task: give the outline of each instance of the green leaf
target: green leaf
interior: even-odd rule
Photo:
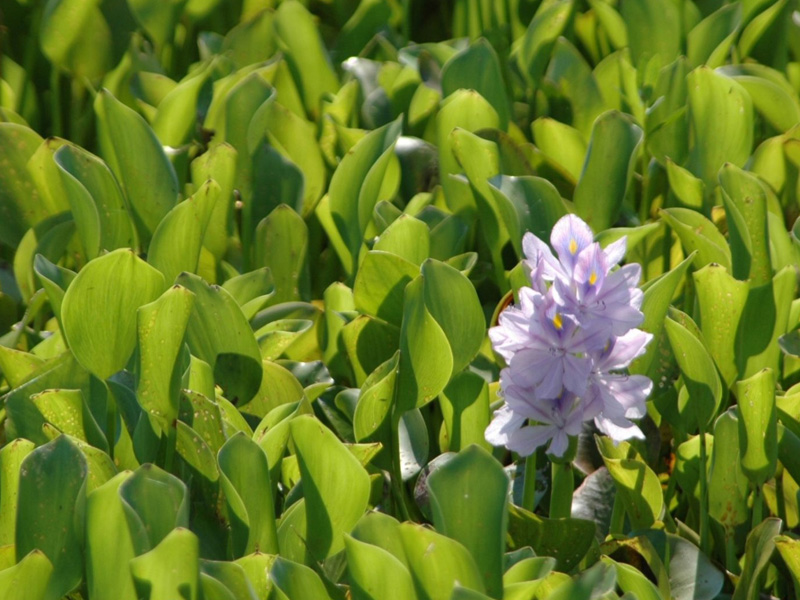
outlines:
[[[522,239],[526,232],[531,232],[541,239],[548,239],[553,226],[563,216],[567,214],[567,207],[556,188],[547,179],[531,176],[516,177],[501,175],[489,180],[489,188],[519,258],[523,258]]]
[[[475,287],[464,274],[447,264],[429,258],[422,265],[421,270],[425,308],[441,328],[449,343],[453,361],[452,374],[459,372],[467,366],[478,353],[486,332],[485,319]]]
[[[775,546],[779,552],[781,557],[789,570],[796,590],[800,584],[800,540],[795,539],[785,535],[779,535],[774,540]]]
[[[142,241],[147,242],[162,219],[176,204],[178,196],[178,181],[175,172],[155,134],[142,117],[116,99],[104,89],[96,97],[94,105],[98,120],[98,136],[102,155],[120,183],[133,212]]]
[[[700,313],[700,326],[710,352],[723,378],[726,388],[730,389],[738,378],[738,369],[736,357],[736,341],[742,322],[742,315],[747,301],[748,291],[748,284],[733,278],[722,266],[712,263],[695,272],[693,276]]]
[[[348,572],[352,582],[350,590],[354,600],[413,600],[417,598],[409,571],[403,563],[387,551],[377,546],[362,542],[346,534],[345,538]]]
[[[65,144],[54,153],[53,159],[58,168],[63,188],[66,193],[87,257],[92,260],[100,251],[135,246],[135,231],[121,191],[117,182],[106,164],[99,158],[77,146]]]
[[[664,324],[672,299],[695,255],[691,254],[686,259],[673,269],[651,282],[645,290],[641,309],[645,316],[640,328],[645,331],[653,334],[654,338],[647,347],[646,352],[632,363],[629,370],[634,374],[652,374],[658,371],[662,365],[663,358],[659,358],[658,351],[664,336]],[[651,377],[655,385],[659,385],[658,377]]]
[[[453,372],[454,359],[452,350],[446,333],[428,310],[425,300],[425,279],[421,276],[406,286],[403,319],[400,338],[399,394],[399,410],[404,412],[413,408],[422,406],[430,401],[445,388]]]
[[[255,116],[249,130],[251,140],[249,144],[252,153],[255,149],[257,144],[255,136],[263,137],[266,133],[266,139],[273,148],[299,168],[303,176],[302,204],[295,208],[305,217],[311,214],[326,188],[326,168],[313,125],[295,114],[276,101],[264,104]],[[256,126],[256,118],[263,127]],[[278,89],[278,97],[282,99]]]
[[[572,177],[574,183],[580,178],[587,152],[587,144],[582,134],[571,126],[548,117],[543,117],[534,121],[531,125],[534,141],[543,154],[567,171]],[[603,6],[609,6],[598,1],[596,4]]]
[[[780,533],[782,526],[781,520],[773,517],[769,517],[752,529],[747,536],[742,574],[732,596],[732,600],[749,600],[759,597],[770,561],[772,555],[775,549],[775,539]]]
[[[293,562],[282,557],[278,557],[273,564],[269,572],[269,577],[276,587],[288,600],[330,600],[329,596],[322,581],[315,571],[303,565]]]
[[[485,585],[482,579],[480,570],[467,549],[458,542],[417,524],[405,523],[399,526],[399,532],[411,574],[414,579],[419,597],[434,600],[449,600],[455,583],[463,587],[480,592],[485,592]]]
[[[509,508],[508,546],[511,550],[531,546],[538,556],[551,556],[557,559],[557,571],[571,572],[588,553],[594,541],[596,526],[594,522],[581,519],[546,519],[512,504]]]
[[[108,445],[103,433],[91,413],[80,390],[58,389],[54,390],[47,390],[30,396],[30,400],[39,411],[47,422],[51,424],[61,432],[83,442],[87,442],[105,451],[109,450]]]
[[[374,316],[397,326],[401,326],[404,310],[404,291],[409,283],[419,274],[418,266],[399,256],[382,251],[374,250],[366,253],[357,273],[353,289],[355,307],[359,312]]]
[[[430,256],[430,230],[425,223],[407,214],[401,214],[380,236],[373,248],[377,251],[387,252],[402,258],[418,266]]]
[[[572,109],[572,121],[571,125],[588,138],[596,120],[607,108],[601,89],[588,63],[579,50],[564,37],[560,37],[556,42],[553,57],[548,67],[546,78],[547,82],[552,84],[561,95],[566,97]]]
[[[476,444],[487,450],[492,449],[484,437],[484,433],[491,419],[490,400],[489,388],[485,380],[477,374],[468,371],[459,374],[454,377],[440,395],[439,400],[447,436],[447,443],[446,448],[453,451],[459,451],[472,444]]]
[[[675,232],[680,240],[682,245],[687,253],[694,253],[694,266],[699,269],[711,263],[716,263],[721,265],[730,272],[731,268],[731,253],[726,240],[713,223],[697,211],[683,208],[668,208],[660,211],[660,215]]]
[[[736,383],[735,388],[737,399],[737,413],[739,424],[740,456],[742,469],[754,485],[761,486],[774,475],[777,464],[777,413],[775,401],[775,377],[772,369],[763,369],[751,377]]]
[[[751,97],[754,107],[773,128],[780,132],[790,130],[800,119],[800,102],[797,92],[782,73],[763,65],[746,63],[738,65],[726,65],[719,68],[720,72],[732,78],[744,88]]]
[[[329,190],[329,199],[330,210],[335,226],[347,248],[347,254],[340,257],[347,272],[352,274],[357,264],[364,234],[376,203],[380,200],[379,193],[393,153],[394,146],[401,132],[401,122],[397,120],[369,133],[357,143],[339,164],[331,180]],[[290,2],[282,5],[294,4]]]
[[[445,63],[441,75],[442,94],[444,99],[459,89],[473,89],[482,96],[493,106],[499,118],[500,129],[507,130],[510,116],[510,107],[499,59],[491,44],[486,39],[482,38],[454,56]]]
[[[152,464],[144,464],[120,484],[118,493],[123,505],[125,515],[135,546],[143,551],[155,548],[176,528],[188,527],[189,519],[189,496],[188,489],[182,481]]]
[[[213,213],[214,207],[220,196],[222,190],[215,181],[206,181],[194,195],[178,204],[165,215],[155,230],[148,249],[148,262],[162,273],[167,284],[174,282],[177,276],[183,272],[193,273],[197,272],[203,242],[208,224]]]
[[[431,496],[431,508],[434,524],[438,531],[459,542],[469,551],[479,568],[488,593],[494,597],[502,596],[503,581],[502,576],[507,520],[507,495],[508,479],[500,464],[485,450],[473,445],[460,452],[455,458],[434,471],[427,481]]]
[[[599,562],[584,571],[571,580],[557,587],[554,592],[548,595],[547,599],[558,600],[590,600],[595,597],[602,597],[614,591],[616,582],[616,570],[606,562]]]
[[[725,62],[730,49],[742,23],[742,6],[739,2],[723,6],[700,22],[687,35],[687,55],[690,65],[697,66],[704,64],[711,68],[716,68]]]
[[[733,165],[725,164],[720,171],[719,176],[728,224],[732,258],[733,276],[741,280],[749,280],[752,287],[768,283],[772,278],[769,241],[767,229],[767,203],[765,191],[757,178]]]
[[[15,565],[7,569],[0,571],[0,590],[4,590],[0,596],[1,600],[45,600],[49,583],[53,570],[53,565],[44,553],[39,550],[33,550]]]
[[[75,514],[81,514],[85,495],[84,484],[87,474],[86,460],[78,448],[64,435],[36,449],[23,460],[20,470],[16,536],[15,542],[17,559],[21,560],[33,550],[41,550],[53,565],[53,571],[43,598],[57,600],[77,587],[82,579],[84,558],[80,548],[83,526],[82,519]]]
[[[435,120],[437,145],[439,149],[439,176],[447,206],[453,213],[474,212],[477,208],[472,192],[466,183],[450,176],[463,172],[454,152],[456,140],[452,135],[453,129],[460,128],[467,132],[473,132],[484,129],[495,129],[499,127],[499,117],[490,103],[474,90],[458,90],[443,101]],[[498,173],[485,173],[486,164],[476,163],[476,169],[480,170],[482,178],[492,176]],[[478,147],[487,148],[486,144],[478,143]],[[478,182],[482,186],[486,183],[482,180]]]
[[[296,300],[307,295],[307,284],[304,280],[307,276],[308,230],[304,221],[296,212],[286,205],[280,205],[258,224],[255,235],[255,267],[269,267],[276,292],[270,301],[274,304]]]
[[[161,274],[138,258],[130,249],[119,249],[92,261],[84,267],[67,289],[61,308],[64,333],[70,348],[81,365],[98,377],[104,380],[123,368],[127,363],[136,345],[136,311],[139,307],[156,299],[164,289],[164,280]]]
[[[131,476],[131,472],[123,472],[88,494],[86,508],[86,564],[87,586],[90,597],[100,600],[137,600],[132,578],[128,577],[120,577],[119,573],[127,571],[129,561],[148,548],[141,540],[131,535],[119,493],[120,486]]]
[[[682,11],[678,4],[670,4],[666,5],[658,0],[644,0],[640,2],[625,3],[620,6],[620,13],[627,26],[629,44],[631,55],[635,60],[635,65],[638,69],[642,70],[652,58],[656,57],[656,64],[670,64],[681,52],[683,34],[682,17]]]
[[[674,355],[681,370],[682,378],[688,393],[687,404],[678,407],[688,431],[705,431],[719,409],[722,397],[722,386],[712,358],[705,346],[704,342],[699,339],[685,327],[671,318],[667,318],[664,326]]]
[[[340,85],[331,64],[313,17],[301,3],[295,0],[289,0],[281,3],[275,14],[274,27],[279,47],[283,50],[295,78],[307,112],[313,116],[318,115],[322,96],[326,94],[335,94]]]
[[[0,371],[12,389],[20,386],[26,381],[44,364],[44,360],[33,354],[0,346]]]
[[[186,329],[194,305],[194,294],[187,289],[179,286],[173,286],[155,301],[139,308],[137,312],[137,325],[139,345],[139,376],[136,389],[138,403],[144,410],[157,419],[164,428],[169,427],[178,416],[178,394],[181,382],[182,370],[178,359],[183,346]]]
[[[353,419],[353,427],[355,438],[358,442],[378,440],[384,443],[390,442],[389,418],[394,400],[395,389],[399,357],[398,351],[390,359],[376,368],[366,379],[362,385]]]
[[[645,529],[653,526],[656,521],[661,519],[664,508],[664,499],[663,494],[658,476],[642,461],[630,458],[620,458],[608,454],[603,444],[598,443],[598,448],[603,457],[604,462],[615,483],[620,499],[623,503],[633,529]]]
[[[206,153],[202,154],[191,163],[191,170],[192,180],[197,188],[210,179],[214,179],[220,187],[220,192],[212,211],[212,215],[208,222],[203,244],[214,256],[219,261],[227,251],[229,231],[232,221],[231,205],[233,200],[233,194],[237,156],[236,150],[226,142],[212,146]]]
[[[199,584],[199,540],[193,532],[182,527],[177,527],[167,534],[160,543],[150,551],[135,558],[130,561],[130,569],[139,597],[145,595],[151,600],[171,600],[177,597],[187,600],[196,600],[200,597],[198,592]]]
[[[704,205],[705,184],[691,173],[671,160],[667,158],[667,174],[671,192],[675,195],[682,204],[684,208],[689,208],[700,211]]]
[[[0,494],[0,546],[11,545],[15,544],[19,489],[20,467],[25,458],[34,450],[35,446],[32,442],[22,438],[17,438],[4,445],[0,450]]]
[[[736,526],[746,522],[749,517],[749,510],[747,505],[748,483],[741,466],[740,461],[739,426],[735,408],[731,408],[718,417],[714,425],[714,440],[711,469],[708,491],[709,495],[709,514],[725,528],[726,537],[732,537]]]
[[[604,556],[600,559],[604,564],[613,566],[616,572],[616,580],[617,584],[623,592],[632,594],[640,600],[663,600],[658,588],[639,570],[631,565],[615,561],[610,558]]]
[[[233,553],[236,558],[255,552],[274,554],[278,553],[277,536],[269,470],[266,455],[258,445],[243,434],[239,433],[230,438],[219,452],[218,458],[221,475],[220,484],[225,495],[231,527]]]
[[[311,416],[302,416],[292,420],[290,425],[302,479],[306,510],[307,528],[306,546],[309,557],[315,560],[322,560],[344,549],[343,534],[350,531],[365,511],[369,497],[369,477],[357,460],[336,438],[333,433]]]
[[[753,142],[753,125],[752,102],[746,91],[735,81],[707,67],[700,67],[688,74],[688,109],[691,139],[695,141],[689,152],[688,169],[704,181],[708,190],[712,189],[716,181],[717,173],[724,163],[729,162],[741,168],[751,154]]]
[[[42,138],[28,127],[11,123],[0,123],[0,159],[4,165],[0,178],[0,243],[10,247],[17,246],[27,230],[48,215],[47,206],[40,200],[40,195],[29,175],[26,168],[27,163],[42,143]]]
[[[185,287],[196,295],[194,308],[187,327],[187,340],[191,353],[212,366],[216,382],[224,389],[227,397],[233,402],[246,403],[257,393],[262,380],[261,356],[254,334],[237,303],[227,291],[217,286],[210,286],[197,276],[183,272],[177,279],[177,284]]]
[[[47,217],[35,225],[25,233],[14,255],[14,277],[23,300],[28,304],[40,285],[34,276],[35,272],[34,265],[37,255],[42,255],[56,262],[61,260],[73,238],[75,230],[75,225],[70,212],[63,212],[51,217]],[[16,317],[15,313],[12,318]]]
[[[550,58],[554,43],[564,30],[572,12],[573,4],[572,0],[560,0],[553,2],[541,3],[522,40],[522,45],[517,55],[517,59],[520,70],[525,76],[529,83],[535,86],[539,85]]]
[[[796,281],[792,267],[785,267],[767,284],[751,288],[746,302],[737,336],[736,356],[740,379],[749,377],[767,366],[777,372],[781,352],[777,340],[786,332],[790,307],[796,286]]]
[[[574,199],[576,212],[596,231],[607,229],[616,222],[627,190],[633,174],[638,148],[643,138],[642,130],[633,121],[630,117],[615,111],[610,111],[598,117],[592,128],[592,135],[580,179],[575,190]]]

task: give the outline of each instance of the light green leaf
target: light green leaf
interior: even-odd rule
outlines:
[[[395,254],[383,251],[374,250],[366,253],[357,273],[353,289],[355,306],[358,311],[398,326],[402,323],[404,307],[404,291],[408,283],[419,274],[419,268],[413,263]]]
[[[27,230],[49,214],[47,209],[26,168],[27,163],[42,143],[42,138],[27,126],[10,123],[0,123],[0,158],[5,166],[0,174],[0,243],[10,247],[17,246]]]
[[[620,458],[609,454],[604,445],[598,442],[598,446],[604,462],[615,483],[633,529],[644,529],[652,526],[656,521],[661,519],[664,509],[664,499],[658,476],[643,461],[630,458]],[[624,453],[624,445],[620,450],[622,456],[630,456],[630,452]]]
[[[254,266],[259,267],[269,267],[276,291],[270,302],[275,304],[299,299],[307,294],[307,278],[308,229],[302,218],[288,206],[280,205],[258,224],[255,234],[255,255]]]
[[[592,135],[581,175],[577,185],[573,199],[577,213],[596,231],[604,230],[613,225],[617,220],[624,198],[632,177],[638,148],[643,138],[642,130],[636,125],[630,117],[615,111],[610,111],[597,118],[592,129]]]
[[[538,9],[533,19],[530,23],[522,40],[522,45],[518,54],[517,59],[520,69],[530,84],[538,86],[550,59],[553,46],[557,38],[561,35],[567,24],[573,8],[573,2],[569,0],[558,0],[558,1],[540,4]]]
[[[230,438],[219,452],[218,458],[221,477],[220,484],[225,495],[231,527],[233,553],[236,558],[255,552],[278,554],[277,536],[269,470],[266,454],[258,445],[243,434],[239,433]]]
[[[290,427],[297,454],[302,479],[306,510],[307,528],[306,546],[309,557],[319,561],[344,549],[343,534],[350,531],[365,511],[369,495],[369,477],[357,460],[336,438],[333,433],[311,416],[301,416],[292,420]]]
[[[178,197],[178,181],[175,172],[155,134],[142,117],[116,99],[104,89],[95,98],[94,106],[98,121],[98,136],[102,155],[121,184],[133,213],[143,244],[148,241],[162,219],[176,204]]]
[[[193,310],[187,329],[187,340],[191,353],[212,366],[216,382],[224,389],[228,399],[243,404],[250,400],[260,387],[262,379],[261,356],[254,334],[237,303],[227,291],[217,286],[210,286],[197,276],[183,272],[177,279],[177,283],[193,292],[196,297]]]
[[[139,377],[136,388],[138,404],[152,416],[156,418],[163,428],[169,427],[178,415],[178,394],[181,383],[182,369],[178,359],[183,346],[188,321],[193,309],[194,299],[193,293],[187,289],[179,286],[173,286],[154,302],[140,307],[137,312],[137,325],[139,345]]]
[[[0,572],[0,600],[46,600],[49,583],[53,570],[53,565],[44,553],[39,550],[33,550],[15,565]]]
[[[406,286],[403,319],[400,336],[399,399],[399,409],[403,411],[422,406],[430,401],[444,389],[453,372],[454,356],[446,333],[428,310],[425,300],[425,279],[421,276]]]
[[[685,327],[671,318],[667,318],[664,325],[674,355],[681,370],[682,377],[688,394],[686,405],[678,407],[688,431],[705,431],[720,406],[722,395],[722,386],[712,358],[705,346],[704,342],[699,339]]]
[[[691,138],[695,144],[689,148],[688,169],[705,182],[708,191],[713,188],[719,170],[727,161],[741,168],[751,154],[753,142],[753,125],[752,102],[746,91],[734,80],[706,67],[699,67],[688,75],[688,110]]]
[[[749,517],[749,510],[747,505],[748,483],[740,463],[739,426],[735,408],[731,408],[718,417],[714,425],[714,440],[709,488],[709,514],[725,528],[727,538],[733,535],[735,527],[747,521]]]
[[[782,523],[779,518],[769,517],[752,529],[747,536],[742,574],[735,588],[732,600],[751,600],[759,597],[770,561],[772,555],[775,549],[775,539],[781,531]]]
[[[459,89],[473,89],[490,103],[496,111],[499,118],[500,129],[507,130],[510,116],[510,107],[499,59],[491,44],[486,39],[481,38],[447,61],[442,69],[441,78],[442,92],[444,99]]]
[[[694,266],[699,269],[711,263],[721,264],[729,272],[731,268],[731,252],[725,239],[714,224],[700,213],[691,209],[679,208],[668,208],[660,211],[660,215],[676,233],[686,253],[694,253]]]
[[[738,381],[735,386],[739,431],[741,468],[754,485],[761,486],[774,475],[777,464],[777,413],[775,401],[775,376],[771,369],[765,368],[747,379]]]
[[[130,561],[130,571],[140,597],[146,594],[149,600],[172,600],[177,597],[187,600],[198,600],[199,576],[199,540],[193,532],[182,527],[176,527],[152,550]]]
[[[347,254],[340,257],[347,272],[353,274],[357,265],[364,234],[376,203],[380,200],[379,193],[393,153],[394,146],[401,132],[401,122],[397,120],[371,132],[361,139],[341,161],[331,180],[329,190],[329,205],[334,224],[347,247]]]
[[[313,116],[318,115],[322,97],[327,94],[335,94],[339,87],[339,83],[331,64],[319,32],[312,16],[302,4],[295,0],[289,0],[281,3],[275,14],[274,27],[279,47],[282,49],[294,75],[307,112]]]
[[[129,577],[120,577],[120,573],[126,571],[130,560],[147,549],[141,540],[131,535],[119,493],[120,486],[131,476],[131,472],[122,472],[89,494],[86,506],[86,568],[88,592],[91,598],[101,600],[136,600],[137,596],[134,589],[133,580]]]
[[[80,363],[100,379],[106,379],[126,365],[136,345],[136,312],[139,307],[155,300],[164,289],[163,276],[136,256],[130,249],[119,249],[92,261],[83,268],[68,288],[61,307],[64,332],[71,350]],[[86,315],[91,315],[92,319],[86,319]]]
[[[135,231],[118,183],[106,164],[99,158],[77,146],[70,144],[65,144],[55,152],[53,158],[61,177],[62,184],[68,198],[71,209],[88,258],[94,258],[100,251],[135,246]]]
[[[352,579],[351,593],[354,600],[415,600],[417,597],[409,571],[404,564],[387,551],[377,546],[362,542],[346,534],[345,543],[347,554],[348,573]]]
[[[478,567],[467,549],[458,542],[417,524],[405,523],[399,526],[399,532],[410,571],[421,596],[433,600],[449,600],[454,586],[456,582],[463,587],[480,592],[485,592],[485,586]]]
[[[215,182],[211,180],[203,184],[194,195],[178,204],[165,215],[155,230],[148,249],[148,262],[163,274],[165,281],[169,284],[175,281],[176,277],[183,272],[193,273],[197,272],[203,242],[216,202],[220,199],[221,187]]]
[[[457,456],[433,472],[427,482],[431,495],[431,510],[435,526],[438,531],[463,544],[471,554],[479,568],[488,593],[494,597],[501,597],[503,585],[502,576],[507,520],[507,493],[508,479],[500,464],[485,450],[473,445],[460,452]]]
[[[736,341],[742,322],[742,315],[747,301],[748,291],[748,284],[733,278],[722,266],[712,263],[695,272],[693,276],[700,313],[700,327],[709,350],[723,378],[726,388],[730,389],[738,377],[738,369],[736,351]]]
[[[32,442],[22,438],[17,438],[4,445],[0,451],[0,489],[0,546],[11,545],[15,543],[19,488],[20,467],[24,459],[34,450],[35,446]]]
[[[282,599],[293,600],[330,600],[329,596],[322,581],[317,573],[308,567],[291,561],[279,556],[273,564],[269,572],[269,577],[276,587],[282,594]]]

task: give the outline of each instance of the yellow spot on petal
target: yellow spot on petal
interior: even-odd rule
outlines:
[[[553,324],[557,330],[561,330],[563,326],[563,323],[562,318],[560,314],[556,313],[555,317],[552,320]]]
[[[576,254],[578,246],[576,241],[575,239],[571,239],[569,245],[569,250],[572,255]]]
[[[589,284],[593,286],[596,283],[597,279],[597,273],[593,270],[590,275],[589,280]]]

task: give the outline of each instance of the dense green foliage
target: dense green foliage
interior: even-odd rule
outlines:
[[[683,599],[800,597],[800,301],[796,299],[800,248],[800,12],[797,0],[61,0],[3,0],[0,11],[0,394],[0,600],[214,600]],[[574,461],[552,462],[542,450],[526,460],[485,442],[484,432],[498,406],[501,363],[486,334],[526,279],[521,241],[528,230],[546,241],[558,218],[574,212],[591,226],[603,247],[627,235],[626,263],[642,264],[644,329],[655,337],[629,370],[655,382],[641,426],[647,439],[616,444],[588,428],[578,438]]]

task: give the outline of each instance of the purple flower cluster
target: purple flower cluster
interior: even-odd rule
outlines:
[[[569,437],[579,434],[583,422],[593,419],[598,429],[616,441],[643,436],[641,430],[630,420],[644,417],[645,402],[653,383],[645,376],[624,374],[632,360],[644,353],[652,335],[636,328],[644,320],[640,308],[644,293],[637,287],[642,269],[638,264],[626,265],[612,271],[626,253],[626,237],[603,249],[594,241],[591,229],[579,217],[568,215],[559,220],[552,230],[551,243],[557,254],[557,259],[545,243],[529,232],[523,237],[524,263],[529,270],[531,286],[519,289],[519,305],[507,308],[499,317],[499,325],[490,329],[489,335],[496,352],[505,359],[507,367],[501,371],[500,382],[505,405],[497,411],[485,434],[487,441],[497,446],[502,445],[524,456],[532,454],[536,448],[550,442],[549,453],[561,457],[569,446]]]

